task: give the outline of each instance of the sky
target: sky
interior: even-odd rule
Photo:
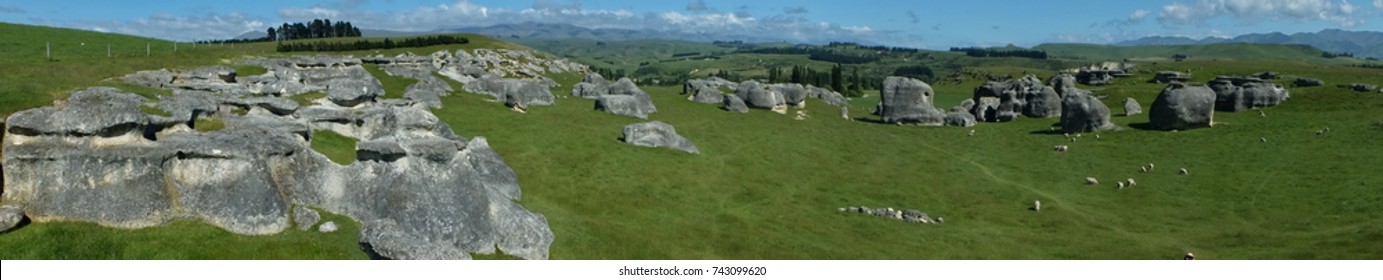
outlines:
[[[77,0],[54,1],[0,0],[0,22],[64,27],[186,41],[231,38],[288,22],[309,21],[315,18],[349,21],[359,28],[401,31],[421,31],[522,22],[567,23],[590,28],[650,29],[656,31],[720,35],[751,35],[774,41],[817,43],[839,41],[934,49],[962,46],[1034,45],[1049,42],[1112,43],[1149,36],[1228,37],[1251,33],[1283,32],[1288,34],[1333,29],[1383,32],[1383,0],[1167,0],[1133,1],[1085,0],[1026,1],[971,0],[959,1],[778,0],[739,1],[697,0],[636,1],[628,0],[508,0],[328,0],[300,1],[250,0],[227,1]]]

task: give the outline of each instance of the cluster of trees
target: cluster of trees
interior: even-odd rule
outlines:
[[[889,47],[880,45],[876,46],[867,46],[852,42],[831,42],[826,46],[831,47],[853,47],[861,49],[873,50],[878,51],[894,52],[905,53],[916,53],[921,51],[915,48],[895,47]]]
[[[397,42],[387,38],[380,41],[362,40],[358,40],[354,42],[329,42],[323,41],[291,43],[285,43],[281,42],[277,47],[277,52],[299,52],[303,51],[322,52],[354,51],[361,50],[404,48],[424,47],[437,45],[460,44],[465,44],[469,42],[467,38],[459,36],[441,35],[436,36],[416,37],[398,40]]]
[[[844,67],[840,64],[836,64],[828,71],[821,72],[806,66],[792,66],[787,74],[783,69],[778,67],[770,67],[768,70],[769,76],[767,80],[770,83],[796,83],[806,85],[811,85],[836,91],[848,96],[857,97],[862,95],[865,86],[857,68],[852,68],[851,76],[846,77],[844,73]]]
[[[691,56],[696,56],[702,54],[699,52],[685,52],[683,53],[676,53],[671,56],[674,58]]]
[[[612,81],[617,80],[621,78],[627,77],[625,69],[620,69],[616,70],[594,66],[590,66],[590,69],[594,72],[600,75],[606,79]]]
[[[772,54],[805,54],[809,55],[809,59],[813,60],[843,64],[862,64],[875,62],[881,59],[876,56],[865,56],[850,54],[835,53],[835,51],[810,47],[804,47],[796,46],[794,47],[785,47],[763,48],[746,51],[749,53]]]
[[[349,22],[343,21],[333,22],[328,19],[315,19],[311,22],[285,23],[278,27],[271,27],[266,30],[267,37],[263,41],[279,40],[277,41],[289,40],[323,38],[361,37],[361,33],[360,29],[355,27]]]
[[[895,70],[893,75],[896,76],[908,77],[926,81],[933,81],[934,73],[932,69],[924,65],[920,65],[916,66],[908,66],[900,67]]]
[[[1355,54],[1348,52],[1333,53],[1329,52],[1322,52],[1322,57],[1325,58],[1331,58],[1342,57],[1353,58]]]
[[[1048,57],[1047,52],[1040,50],[1014,49],[1003,49],[983,48],[973,47],[961,48],[954,47],[950,48],[950,52],[964,52],[967,56],[974,57],[1023,57],[1037,59],[1047,59]]]

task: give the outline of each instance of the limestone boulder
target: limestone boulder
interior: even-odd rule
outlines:
[[[698,155],[699,151],[690,141],[678,134],[673,126],[659,121],[652,121],[654,122],[639,123],[628,125],[623,128],[623,142],[637,146],[652,147],[667,147]]]
[[[1165,130],[1183,130],[1187,129],[1209,127],[1213,126],[1213,117],[1216,100],[1216,93],[1210,87],[1179,84],[1171,84],[1161,92],[1149,109],[1149,120],[1152,127]]]
[[[945,116],[942,111],[935,108],[932,103],[934,92],[930,85],[916,79],[892,76],[885,79],[882,84],[879,111],[882,121],[886,123],[905,123],[932,126],[939,126],[943,124]]]
[[[1069,133],[1090,132],[1109,130],[1116,128],[1110,121],[1110,110],[1099,99],[1082,92],[1078,92],[1069,94],[1062,98],[1062,111],[1060,122],[1063,132]]]
[[[749,110],[748,106],[745,103],[739,96],[735,95],[726,95],[724,99],[720,108],[727,111],[743,113],[747,113]]]

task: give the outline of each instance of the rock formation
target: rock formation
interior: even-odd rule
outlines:
[[[930,126],[939,126],[943,124],[945,116],[942,111],[933,107],[933,100],[934,92],[930,86],[924,82],[910,78],[892,76],[887,78],[882,82],[879,109],[879,114],[884,123],[905,123]]]
[[[723,102],[721,109],[732,112],[747,113],[749,109],[743,100],[739,96],[735,95],[728,95],[724,97]]]
[[[631,124],[624,127],[622,140],[626,143],[638,146],[651,147],[667,147],[683,151],[694,154],[698,154],[700,150],[688,140],[678,134],[673,126],[659,121]]]
[[[1221,76],[1207,84],[1216,94],[1216,109],[1222,111],[1235,112],[1247,110],[1251,108],[1261,108],[1275,106],[1290,97],[1289,93],[1280,86],[1261,79],[1249,77],[1237,77]]]
[[[1149,120],[1152,127],[1165,130],[1181,130],[1213,126],[1213,117],[1216,100],[1216,94],[1211,88],[1204,86],[1197,86],[1173,83],[1162,91],[1149,109]]]
[[[739,85],[715,76],[711,78],[698,80],[699,79],[688,80],[685,84],[683,90],[683,94],[689,94],[688,99],[694,102],[714,104],[722,102],[726,94],[721,89],[727,89],[733,92]]]
[[[1324,84],[1323,80],[1312,78],[1299,78],[1293,81],[1293,86],[1300,87],[1310,87],[1323,86]]]
[[[553,237],[545,219],[513,202],[520,198],[516,175],[480,136],[466,141],[428,111],[426,104],[410,100],[378,100],[368,74],[358,77],[359,59],[320,56],[288,59],[249,59],[252,64],[265,65],[269,72],[261,76],[232,78],[223,71],[167,71],[173,76],[201,76],[195,80],[179,78],[164,80],[161,74],[138,73],[127,78],[173,89],[173,95],[151,100],[111,88],[90,88],[76,92],[58,105],[16,112],[4,123],[4,203],[21,208],[33,221],[85,221],[116,228],[141,228],[161,225],[176,219],[194,219],[240,234],[275,234],[290,227],[293,214],[308,215],[305,205],[345,215],[363,223],[361,240],[374,256],[388,258],[467,259],[471,253],[493,254],[496,247],[510,255],[528,259],[545,259]],[[343,165],[333,162],[309,147],[315,131],[329,130],[356,140],[356,161]],[[263,95],[293,95],[312,90],[331,91],[332,86],[343,92],[328,93],[327,101],[307,106]],[[191,129],[199,118],[213,118],[225,123],[224,128],[202,132]],[[303,215],[300,226],[311,219]],[[215,86],[190,86],[199,83]]]
[[[1021,116],[1040,118],[1055,117],[1061,115],[1061,97],[1079,90],[1067,85],[1066,77],[1060,76],[1054,77],[1049,83],[1061,86],[1060,93],[1056,87],[1042,85],[1041,81],[1033,75],[1028,75],[1018,79],[999,82],[990,81],[976,88],[972,99],[975,105],[970,112],[978,121],[993,122],[1004,122],[1011,121]]]
[[[1110,110],[1099,99],[1082,92],[1077,92],[1065,95],[1062,99],[1062,106],[1063,110],[1061,115],[1060,122],[1063,132],[1069,133],[1090,132],[1100,131],[1114,129],[1115,127],[1110,121]]]
[[[610,85],[606,94],[598,96],[595,103],[595,110],[607,112],[614,114],[635,117],[647,120],[649,114],[656,112],[656,108],[651,98],[627,78],[623,78],[618,81]]]
[[[736,95],[742,99],[750,108],[764,109],[768,109],[785,115],[787,106],[786,100],[781,93],[774,90],[773,87],[752,80],[743,82],[739,85],[736,91]]]
[[[1141,104],[1136,101],[1133,97],[1127,97],[1124,103],[1125,116],[1130,116],[1135,115],[1143,113],[1142,112]]]
[[[1155,76],[1151,82],[1159,83],[1186,82],[1190,81],[1192,75],[1185,73],[1173,71],[1159,71]]]

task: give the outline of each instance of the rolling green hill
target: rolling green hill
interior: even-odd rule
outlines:
[[[1159,46],[1117,46],[1082,44],[1044,44],[1033,47],[1047,52],[1052,58],[1063,59],[1095,61],[1120,61],[1126,59],[1133,61],[1170,61],[1172,56],[1178,54],[1189,55],[1191,60],[1242,60],[1279,61],[1296,61],[1327,64],[1352,64],[1362,62],[1359,60],[1346,58],[1330,59],[1321,57],[1322,51],[1313,47],[1302,45],[1277,45],[1238,43],[1221,43],[1219,44]]]
[[[644,87],[659,108],[650,118],[671,124],[701,149],[699,156],[617,142],[622,127],[642,120],[592,111],[590,99],[561,97],[555,106],[531,108],[527,114],[516,114],[483,96],[463,93],[443,97],[444,107],[433,112],[464,137],[483,136],[516,172],[523,192],[522,206],[547,217],[556,238],[550,250],[553,259],[1173,259],[1190,250],[1203,259],[1383,259],[1383,175],[1376,171],[1383,163],[1382,94],[1350,92],[1332,85],[1356,82],[1383,84],[1383,71],[1268,56],[1262,59],[1200,60],[1147,64],[1139,74],[1093,90],[1118,113],[1126,96],[1149,106],[1163,85],[1145,83],[1158,70],[1190,71],[1199,82],[1221,74],[1243,74],[1272,70],[1285,76],[1323,78],[1327,87],[1291,88],[1293,99],[1264,112],[1216,113],[1214,128],[1172,132],[1142,130],[1148,115],[1112,117],[1124,129],[1078,139],[1045,133],[1058,119],[1021,119],[1008,123],[983,123],[973,128],[896,126],[869,122],[878,95],[850,100],[849,113],[856,121],[839,119],[838,108],[809,99],[807,121],[766,111],[737,114],[685,100],[678,87]],[[275,236],[241,237],[198,222],[186,222],[135,231],[102,228],[83,223],[35,223],[0,236],[0,259],[257,259],[361,258],[353,222],[328,237],[291,230]],[[44,105],[71,88],[103,84],[102,80],[138,70],[229,64],[243,55],[274,55],[271,44],[249,44],[142,57],[63,59],[59,61],[2,62],[5,69],[23,69],[0,74],[0,103],[4,113]],[[937,51],[930,56],[885,62],[900,65],[922,62],[1000,74],[1053,73],[1046,69],[1084,61],[973,58]],[[747,54],[723,57],[715,62],[677,61],[658,64],[670,71],[723,67],[750,74],[776,63],[808,63],[804,55]],[[836,208],[856,205],[918,209],[947,221],[938,225],[910,224],[878,217],[839,213]],[[969,97],[979,80],[935,84],[937,107],[948,108]],[[473,37],[469,45],[383,51],[425,53],[435,49],[515,46],[481,37]],[[554,93],[565,96],[581,75],[559,75]],[[1139,186],[1119,191],[1109,182],[1135,178]],[[90,32],[52,30],[82,41]],[[1154,58],[1163,54],[1119,51],[1115,54]],[[1139,165],[1156,163],[1156,172],[1140,173]],[[1028,211],[1034,200],[1042,200],[1042,212]],[[1084,177],[1096,177],[1106,184],[1085,185]],[[1052,145],[1070,145],[1070,152],[1052,152]],[[1327,127],[1333,132],[1319,136],[1312,132]],[[663,53],[627,55],[659,58]],[[1175,174],[1183,166],[1191,175]]]

